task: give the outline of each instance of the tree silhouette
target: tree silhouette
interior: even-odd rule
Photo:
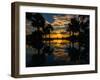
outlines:
[[[77,38],[74,34],[75,32],[79,32],[80,27],[79,24],[79,22],[75,19],[77,18],[72,18],[70,23],[68,25],[68,30],[70,33],[69,41],[70,40],[71,41],[70,45],[71,43],[73,47],[74,46],[74,42],[78,41],[77,40]]]
[[[80,33],[79,37],[80,47],[80,51],[81,55],[80,53],[80,58],[81,64],[82,64],[86,63],[84,64],[89,63],[89,16],[85,15],[87,16],[81,15],[79,16],[81,20],[80,21]]]
[[[43,36],[42,38],[43,34],[43,29],[45,25],[45,20],[43,16],[41,15],[43,14],[37,13],[26,13],[26,19],[27,19],[31,21],[32,21],[32,27],[37,29],[34,31],[33,31],[31,35],[27,35],[26,38],[27,41],[25,42],[27,43],[32,46],[32,47],[37,49],[38,53],[32,56],[32,62],[33,66],[37,66],[38,64],[38,66],[44,63],[45,61],[45,54],[41,54],[41,53],[40,49],[44,46],[43,41]]]
[[[79,21],[78,22],[76,18],[72,18],[70,24],[69,22],[68,27],[67,31],[68,31],[70,35],[71,36],[67,38],[70,42],[70,46],[65,48],[67,49],[67,50],[71,59],[70,64],[77,64],[77,62],[79,59],[79,55],[80,55],[79,51],[80,50],[74,47],[74,43],[79,41],[78,38],[78,36],[74,35],[74,33],[79,32],[80,32],[80,28]]]
[[[50,45],[50,32],[54,30],[51,24],[48,24],[43,30],[45,34],[49,34],[49,47]]]
[[[28,13],[26,14],[26,19],[28,19],[32,21],[32,26],[34,28],[34,27],[38,29],[32,33],[31,37],[29,35],[30,43],[32,43],[32,46],[38,49],[39,52],[39,48],[40,48],[39,43],[42,43],[42,35],[43,35],[41,30],[40,30],[42,28],[43,31],[44,25],[45,25],[45,20],[43,17],[40,13]],[[41,45],[41,44],[40,45]]]

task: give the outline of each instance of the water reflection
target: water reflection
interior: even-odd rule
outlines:
[[[58,65],[60,61],[63,62],[65,62],[66,63],[67,61],[68,63],[71,57],[68,55],[70,55],[69,50],[68,48],[75,47],[77,49],[79,49],[79,42],[74,42],[74,43],[68,39],[72,36],[70,33],[71,32],[65,32],[65,30],[54,30],[56,31],[51,32],[53,33],[47,34],[43,36],[44,40],[43,42],[49,46],[52,46],[50,47],[54,48],[53,54],[54,56],[54,58],[57,64],[58,61]],[[73,35],[77,36],[79,35],[79,32],[78,32]]]
[[[26,45],[29,45],[27,46],[26,47],[26,65],[27,67],[40,66],[47,66],[52,65],[50,66],[61,65],[65,65],[74,64],[72,65],[81,64],[85,64],[89,63],[89,16],[83,15],[73,15],[73,17],[71,17],[70,16],[72,15],[65,15],[67,16],[61,15],[56,15],[56,17],[53,16],[56,14],[53,14],[52,20],[54,20],[53,22],[49,22],[39,13],[34,14],[28,13],[26,15],[26,29]],[[33,28],[29,28],[29,26],[31,27]],[[48,15],[51,16],[51,14]]]

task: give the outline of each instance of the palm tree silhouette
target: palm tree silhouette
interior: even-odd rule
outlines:
[[[47,25],[43,30],[45,34],[49,34],[49,47],[50,45],[50,35],[51,31],[53,31],[54,30],[52,25],[51,24],[47,24]]]
[[[79,24],[79,22],[75,19],[77,18],[72,18],[71,21],[72,22],[68,24],[68,30],[70,33],[70,37],[69,38],[71,41],[72,46],[74,46],[74,42],[77,40],[75,38],[77,37],[73,34],[76,32],[79,32],[79,27],[80,29]]]
[[[43,35],[41,30],[40,29],[44,30],[43,29],[45,24],[45,20],[43,16],[41,15],[43,14],[37,13],[26,13],[26,19],[33,21],[32,22],[32,27],[37,29],[36,30],[36,31],[33,32],[31,36],[32,39],[30,39],[30,42],[33,47],[38,49],[38,55],[40,52],[40,45],[42,44],[42,35]],[[41,44],[39,44],[40,42]]]

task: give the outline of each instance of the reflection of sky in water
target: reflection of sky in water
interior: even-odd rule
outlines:
[[[51,46],[59,51],[61,51],[57,48],[63,49],[64,51],[64,48],[71,45],[70,43],[72,43],[68,40],[65,39],[69,37],[70,37],[70,33],[67,31],[66,30],[66,25],[64,25],[67,23],[65,22],[69,22],[66,20],[66,16],[70,18],[70,15],[60,14],[53,14],[43,13],[42,15],[45,19],[47,21],[52,24],[54,24],[52,26],[54,30],[49,33],[51,34],[46,34],[42,37],[44,38],[48,38],[49,39],[45,41],[45,39],[43,42],[50,46]],[[31,35],[30,31],[31,32],[37,31],[36,30],[35,26],[34,29],[31,24],[31,22],[27,21],[26,20],[27,24],[27,29],[26,29],[28,34],[28,31]],[[64,22],[65,24],[61,25],[60,24],[62,22]],[[77,46],[80,44],[73,43]],[[54,16],[56,16],[56,20],[55,17]],[[64,53],[63,50],[62,52]],[[58,24],[59,23],[59,26]],[[55,25],[56,24],[58,25]],[[30,26],[32,27],[29,27]]]
[[[49,39],[43,42],[55,48],[60,47],[58,48],[63,48],[70,45],[71,42],[68,40],[65,39],[69,37],[70,37],[70,33],[67,31],[66,30],[66,25],[64,25],[68,22],[70,21],[66,20],[69,18],[67,17],[72,18],[69,16],[75,16],[73,15],[59,14],[53,14],[43,13],[42,15],[48,22],[54,24],[52,26],[54,30],[49,33],[51,34],[46,34],[46,35],[42,37],[47,38]],[[62,25],[60,25],[61,22],[65,24]],[[73,34],[76,35],[78,34]],[[59,22],[59,26],[58,24]]]
[[[48,40],[44,40],[44,44],[45,43],[50,46],[54,48],[54,54],[58,55],[62,55],[66,53],[64,52],[67,50],[65,50],[67,46],[68,48],[71,44],[71,41],[65,39],[69,37],[70,37],[69,31],[68,33],[64,28],[60,29],[56,29],[58,28],[54,29],[50,34],[46,34],[46,35],[42,37],[49,39]],[[74,45],[76,47],[80,46],[79,45],[79,42],[75,42]],[[78,34],[73,34],[76,35]],[[59,26],[58,25],[58,27],[59,27]]]
[[[54,63],[57,64],[55,63],[64,64],[62,63],[67,64],[67,62],[70,62],[72,64],[70,61],[71,57],[70,53],[71,54],[75,53],[74,52],[76,53],[72,56],[76,57],[74,55],[76,54],[77,56],[77,54],[80,50],[79,42],[76,41],[78,41],[77,38],[78,34],[79,36],[79,31],[78,31],[74,33],[71,31],[67,31],[68,29],[68,25],[71,21],[69,20],[74,17],[76,16],[73,15],[58,14],[54,14],[42,13],[42,15],[45,19],[46,23],[45,21],[45,24],[51,24],[51,26],[54,28],[52,29],[54,30],[50,31],[50,35],[49,32],[44,34],[42,38],[43,38],[43,43],[45,43],[43,47],[43,48],[38,51],[38,50],[33,47],[31,49],[29,45],[25,46],[28,48],[26,48],[27,58],[28,63],[32,64],[33,63],[30,57],[34,56],[32,55],[34,54],[38,54],[39,51],[40,53],[41,55],[43,51],[44,54],[43,50],[47,48],[48,48],[46,53],[45,56],[46,54],[46,65],[49,65]],[[34,27],[33,27],[31,23],[32,22],[27,21],[29,22],[26,21],[26,31],[27,35],[32,34],[32,32],[36,31],[38,29]],[[43,32],[42,28],[40,28],[40,32],[41,31]],[[81,46],[81,50],[86,48],[83,47],[83,49]],[[49,49],[51,50],[50,54],[47,53],[49,53]],[[77,15],[76,15],[77,18],[79,16]],[[77,37],[72,36],[74,35]],[[47,27],[46,25],[44,26]],[[74,42],[71,42],[72,41]]]

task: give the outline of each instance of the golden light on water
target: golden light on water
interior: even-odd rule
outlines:
[[[53,40],[47,41],[46,42],[46,43],[51,45],[55,47],[63,47],[64,45],[69,43],[70,41],[63,39],[61,38],[66,38],[70,36],[69,34],[64,34],[60,33],[60,30],[56,31],[54,32],[56,33],[52,33],[48,34],[45,36],[44,37],[49,39],[49,38]]]
[[[61,38],[65,36],[59,33],[55,33],[57,34],[50,34],[50,38]],[[49,36],[49,35],[48,34],[48,36]]]
[[[47,41],[43,41],[46,42],[47,44],[50,44],[51,46],[54,46],[54,47],[63,47],[71,42],[69,40],[66,40],[66,38],[70,37],[70,34],[52,33],[51,34],[47,34],[45,37],[45,38],[48,38],[48,40]],[[79,42],[75,42],[74,44],[76,45],[79,45]],[[79,33],[75,33],[74,35],[76,35],[76,36],[79,35]],[[50,40],[49,39],[50,39]]]
[[[64,30],[55,30],[57,31],[52,31],[51,33],[46,35],[45,37],[48,38],[66,38],[71,36],[66,32],[64,34]]]
[[[63,47],[64,45],[69,43],[71,41],[65,40],[59,40],[58,39],[50,41],[51,45],[53,45],[55,47]]]

